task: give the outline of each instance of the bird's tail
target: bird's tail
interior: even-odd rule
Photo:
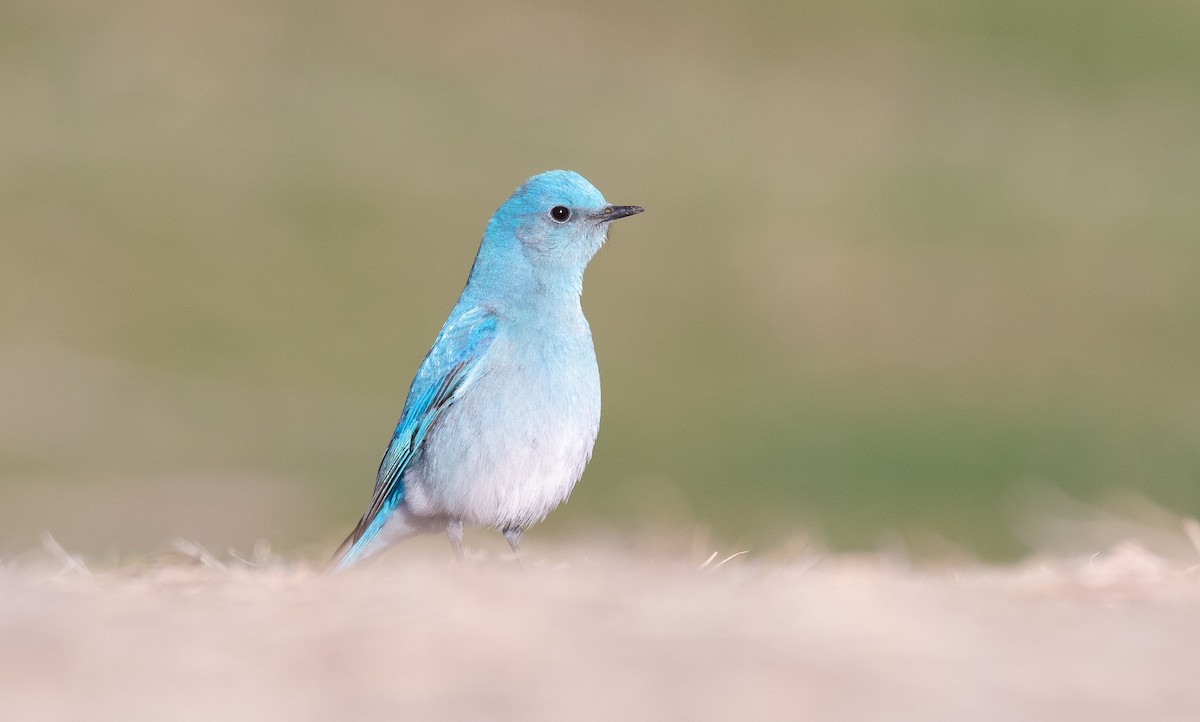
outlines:
[[[343,541],[327,564],[327,569],[331,571],[341,571],[350,568],[362,558],[362,551],[365,545],[357,545],[361,536],[358,527]],[[356,550],[356,545],[361,548]]]
[[[382,551],[386,544],[373,545],[394,511],[395,505],[386,504],[372,514],[370,509],[359,521],[353,530],[337,549],[327,566],[333,571],[343,571]]]
[[[334,554],[327,567],[334,572],[343,571],[377,555],[396,542],[421,534],[435,532],[444,527],[439,525],[443,520],[418,517],[412,514],[402,498],[390,503],[386,503],[373,515],[364,516]]]

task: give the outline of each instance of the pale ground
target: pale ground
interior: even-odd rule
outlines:
[[[497,555],[455,566],[426,546],[394,552],[373,568],[336,576],[276,561],[258,567],[234,558],[219,562],[198,550],[155,563],[102,570],[77,565],[62,551],[0,565],[0,717],[6,720],[418,720],[441,719],[626,720],[1200,720],[1200,572],[1185,559],[1166,559],[1128,542],[1096,556],[995,567],[971,564],[923,570],[877,557],[799,555],[785,561],[717,555],[706,563],[603,548],[542,547],[523,569]]]

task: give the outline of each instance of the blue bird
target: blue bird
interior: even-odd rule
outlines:
[[[530,177],[499,207],[488,222],[464,290],[415,375],[400,418],[381,463],[369,507],[333,558],[335,569],[347,569],[411,536],[445,530],[457,557],[462,558],[463,524],[500,528],[518,559],[521,534],[566,499],[590,458],[599,425],[601,402],[599,375],[590,329],[580,304],[584,268],[606,240],[609,222],[644,211],[640,206],[611,206],[591,183],[573,171],[553,170]]]

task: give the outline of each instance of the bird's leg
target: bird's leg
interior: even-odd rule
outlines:
[[[457,560],[461,562],[463,559],[463,549],[462,545],[463,537],[463,523],[461,519],[452,519],[447,523],[446,532]]]
[[[520,553],[519,547],[520,541],[523,531],[523,527],[514,525],[515,526],[506,526],[502,530],[506,540],[509,544],[517,559],[522,568],[524,568],[523,560]]]

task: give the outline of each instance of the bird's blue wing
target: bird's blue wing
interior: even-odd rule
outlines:
[[[441,413],[457,399],[480,373],[482,360],[495,337],[496,317],[490,310],[482,307],[474,307],[458,314],[453,314],[441,331],[414,378],[402,413],[388,448],[381,462],[373,495],[368,509],[335,556],[339,569],[352,565],[379,532],[388,516],[404,499],[403,477],[409,463],[420,448],[426,433]]]

